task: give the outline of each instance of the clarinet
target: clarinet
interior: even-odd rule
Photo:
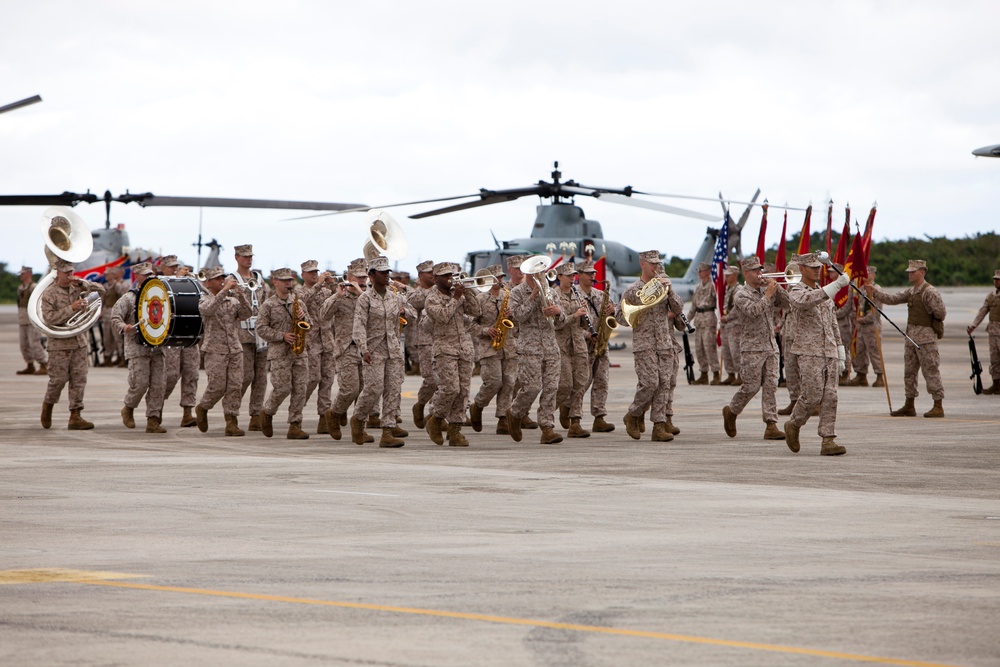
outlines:
[[[578,286],[574,284],[571,286],[575,297],[580,307],[584,307],[585,311],[584,315],[590,335],[596,337],[597,333],[593,324],[593,322],[589,314],[589,308],[584,304],[583,299]]]

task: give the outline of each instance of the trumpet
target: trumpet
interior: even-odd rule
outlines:
[[[800,272],[793,267],[788,267],[784,272],[764,273],[760,274],[760,278],[764,279],[780,281],[782,280],[787,284],[797,284],[801,282],[802,276]]]
[[[452,284],[460,284],[464,286],[473,287],[482,292],[486,292],[492,289],[498,282],[497,278],[484,269],[480,269],[475,276],[470,277],[467,273],[462,272],[457,279],[452,279]]]

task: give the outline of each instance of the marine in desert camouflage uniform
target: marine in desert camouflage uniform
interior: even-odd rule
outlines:
[[[737,418],[755,395],[761,391],[762,418],[766,426],[763,438],[778,440],[784,439],[784,433],[777,428],[777,412],[776,395],[779,372],[779,351],[775,340],[773,316],[775,307],[790,307],[788,295],[775,280],[762,278],[763,268],[757,256],[751,255],[741,261],[745,283],[736,293],[734,302],[742,315],[740,346],[741,365],[740,372],[742,383],[728,405],[723,408],[724,426],[727,435],[732,438],[737,435],[736,424]]]
[[[340,440],[342,436],[341,426],[347,423],[347,415],[351,405],[357,400],[363,383],[361,355],[353,338],[353,326],[357,302],[367,285],[367,263],[362,257],[351,261],[346,274],[347,285],[339,285],[335,294],[327,298],[322,307],[321,318],[331,323],[334,337],[334,351],[339,381],[338,390],[326,419],[327,426],[332,438]],[[365,433],[365,442],[373,442],[375,438]]]
[[[128,428],[135,428],[134,411],[145,396],[147,422],[146,433],[166,433],[161,425],[164,400],[165,358],[164,347],[152,346],[139,342],[140,335],[137,325],[137,305],[142,285],[154,275],[153,267],[146,262],[132,266],[134,287],[117,301],[112,310],[112,324],[124,338],[125,356],[128,361],[128,385],[121,414],[123,424]]]
[[[301,289],[301,297],[306,305],[312,327],[307,334],[307,348],[309,363],[309,379],[306,391],[306,400],[307,404],[313,391],[317,389],[318,434],[329,434],[329,429],[326,416],[332,406],[332,392],[336,371],[335,342],[330,320],[322,317],[323,303],[333,295],[337,287],[334,275],[328,272],[319,273],[317,260],[308,260],[300,264],[304,283]]]
[[[17,317],[19,332],[19,343],[22,357],[26,363],[26,368],[16,371],[17,375],[47,374],[48,355],[42,344],[40,331],[32,324],[28,314],[28,303],[37,284],[33,280],[33,273],[31,267],[22,266],[20,273],[20,281],[17,292]],[[39,368],[35,369],[35,362],[39,362]]]
[[[124,280],[124,270],[120,267],[111,267],[105,273],[105,284],[106,290],[103,300],[103,306],[101,319],[102,327],[103,366],[108,367],[116,365],[125,366],[124,339],[111,322],[111,313],[115,304],[131,287],[129,281]]]
[[[590,336],[588,331],[587,337],[589,368],[590,410],[594,420],[591,431],[595,433],[611,432],[616,427],[606,421],[610,361],[607,352],[599,357],[595,354],[596,337]],[[605,312],[601,312],[605,294],[603,290],[594,287],[597,272],[594,263],[588,260],[578,267],[579,273],[579,286],[596,329],[600,332],[600,325],[603,320],[614,315],[615,303],[609,298]]]
[[[869,362],[876,376],[872,387],[884,387],[884,374],[880,350],[881,324],[881,314],[866,300],[862,299],[857,306],[855,354],[851,356],[856,376],[848,384],[852,386],[868,386],[867,373]],[[877,270],[875,266],[867,266],[868,282],[875,284]],[[881,306],[877,301],[876,305]]]
[[[939,291],[925,280],[927,266],[925,260],[910,260],[906,271],[912,287],[900,292],[890,293],[873,286],[866,286],[866,291],[870,298],[888,305],[908,303],[908,317],[906,334],[921,348],[917,349],[909,340],[904,342],[904,384],[906,401],[903,407],[891,413],[892,416],[916,416],[915,400],[918,395],[917,373],[922,370],[927,389],[934,401],[933,408],[924,414],[924,418],[944,418],[943,404],[944,392],[940,370],[940,355],[937,340],[943,336],[943,323],[946,316],[946,307]]]
[[[673,332],[677,315],[683,312],[683,305],[672,288],[666,297],[657,304],[641,312],[633,328],[633,351],[637,381],[635,395],[624,418],[627,433],[634,439],[640,439],[643,416],[648,408],[654,425],[650,439],[659,442],[672,441],[674,436],[672,418],[668,411],[668,405],[672,400],[672,386],[676,386],[677,360],[676,342]],[[640,253],[641,277],[623,293],[617,314],[620,323],[627,324],[622,304],[640,305],[639,294],[647,283],[658,281],[668,289],[672,283],[662,272],[662,266],[658,249]]]
[[[716,336],[718,325],[717,317],[718,301],[717,293],[714,283],[711,279],[711,266],[705,262],[701,262],[697,269],[700,281],[693,293],[687,317],[696,330],[694,334],[696,353],[701,375],[692,384],[721,384],[719,353]],[[713,374],[710,382],[708,376],[708,372]]]
[[[741,327],[741,315],[735,305],[735,295],[738,288],[739,266],[730,266],[725,269],[725,277],[726,281],[723,305],[724,310],[720,320],[720,325],[722,349],[722,364],[726,369],[727,377],[719,383],[722,385],[740,385],[740,379],[738,374],[741,363],[739,344]]]
[[[181,385],[181,397],[180,404],[183,410],[180,427],[190,427],[196,425],[193,409],[197,401],[197,392],[201,359],[200,344],[195,344],[188,347],[169,347],[164,351],[165,373],[164,403],[168,398],[180,379]],[[188,277],[194,279],[187,268],[182,265],[175,254],[162,257],[160,265],[164,276]]]
[[[567,437],[576,438],[589,437],[590,432],[581,427],[583,398],[590,380],[590,364],[587,340],[589,330],[585,322],[589,312],[582,296],[574,284],[577,274],[574,262],[564,262],[556,268],[559,283],[556,291],[565,319],[555,325],[557,341],[560,349],[561,361],[560,381],[557,398],[560,414],[560,424],[567,429]]]
[[[512,322],[508,292],[502,283],[505,276],[502,265],[497,264],[486,267],[497,280],[489,292],[479,293],[480,314],[476,319],[475,331],[480,363],[482,384],[479,391],[470,404],[470,419],[473,429],[477,432],[482,431],[482,415],[485,408],[496,397],[495,416],[506,421],[506,412],[510,406],[511,393],[501,394],[505,381],[511,386],[516,375],[516,342],[513,336],[513,330],[507,330],[502,347],[498,350],[492,347],[502,331],[496,327],[501,307],[505,308],[503,317]]]
[[[208,384],[195,410],[197,427],[204,433],[208,430],[208,412],[222,399],[226,436],[244,436],[244,431],[237,426],[241,402],[243,363],[243,350],[239,338],[239,323],[251,315],[251,309],[245,292],[233,277],[226,277],[221,267],[205,269],[205,286],[208,291],[199,301],[199,309],[203,322],[203,337],[201,347],[205,353],[205,367]]]
[[[794,341],[797,329],[797,311],[789,307],[783,310],[784,317],[781,327],[781,345],[784,364],[784,374],[790,400],[789,405],[776,412],[780,416],[790,416],[801,391],[801,386],[797,355],[793,353]],[[794,253],[788,263],[787,268],[797,273],[799,255]],[[790,286],[786,285],[786,291]]]
[[[273,419],[284,399],[289,398],[287,439],[308,439],[310,435],[301,429],[302,414],[305,403],[309,369],[307,352],[294,353],[291,346],[297,341],[293,328],[293,319],[309,323],[308,312],[301,297],[296,299],[298,288],[293,270],[283,267],[273,271],[270,277],[275,291],[260,307],[256,327],[257,332],[268,344],[268,365],[272,389],[262,410],[261,430],[267,438],[273,436]]]
[[[49,342],[49,378],[41,413],[41,423],[44,428],[50,428],[53,407],[58,401],[64,386],[69,383],[69,400],[70,418],[68,424],[68,430],[90,430],[95,426],[82,418],[83,402],[89,368],[88,355],[89,345],[85,332],[69,338],[51,338]],[[59,259],[53,267],[57,272],[55,281],[40,295],[42,320],[49,326],[63,325],[75,314],[87,307],[85,295],[89,290],[103,296],[105,286],[73,277],[74,265]]]
[[[851,355],[851,345],[854,334],[854,326],[856,318],[855,295],[848,287],[847,297],[844,303],[836,309],[837,320],[841,343],[845,349],[847,368],[837,381],[840,386],[844,386],[848,384],[852,360]],[[827,268],[827,277],[830,282],[836,280],[839,274],[843,272],[844,267],[837,262]]]
[[[238,269],[231,275],[238,279],[242,288],[246,289],[249,303],[253,312],[250,318],[241,322],[240,339],[244,354],[243,386],[241,392],[244,397],[249,387],[250,393],[248,404],[250,419],[248,431],[261,431],[261,414],[267,387],[268,361],[267,342],[255,334],[256,320],[261,306],[271,293],[271,289],[266,283],[260,273],[252,269],[253,257],[253,248],[251,243],[234,247],[234,256]],[[255,284],[253,289],[249,288],[252,280]]]
[[[988,294],[971,325],[967,328],[967,332],[970,336],[988,314],[988,322],[986,330],[988,335],[990,364],[989,371],[992,383],[989,387],[983,389],[983,394],[990,395],[1000,394],[1000,268],[994,272],[993,279],[995,290]]]
[[[792,351],[798,356],[801,383],[801,393],[789,419],[784,425],[786,444],[791,451],[797,453],[800,448],[799,432],[819,405],[818,435],[822,438],[821,455],[831,456],[845,454],[846,448],[835,443],[838,400],[838,379],[846,365],[846,357],[837,323],[835,299],[837,292],[848,284],[848,277],[842,276],[821,288],[819,282],[823,266],[814,252],[800,255],[798,264],[803,280],[789,288],[788,297],[792,308],[797,311],[797,329]]]
[[[422,380],[417,393],[417,399],[412,407],[412,411],[415,427],[423,429],[426,425],[425,412],[437,389],[437,384],[434,377],[432,347],[432,323],[424,312],[426,298],[429,292],[434,289],[433,260],[426,260],[417,265],[418,278],[417,285],[408,292],[408,302],[417,314],[417,321],[406,335],[413,338],[413,347]]]

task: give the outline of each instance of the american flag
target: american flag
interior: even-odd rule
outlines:
[[[717,281],[719,274],[723,272],[726,267],[726,262],[728,254],[728,245],[729,215],[727,210],[726,216],[726,220],[721,230],[716,242],[712,263],[712,277],[713,281]]]

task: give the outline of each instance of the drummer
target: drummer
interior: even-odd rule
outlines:
[[[135,428],[134,411],[145,394],[147,424],[146,433],[166,433],[161,425],[164,396],[164,348],[145,345],[138,341],[137,304],[141,288],[146,281],[155,275],[150,263],[141,263],[132,266],[133,288],[117,301],[112,311],[112,324],[125,341],[125,356],[129,367],[128,388],[121,413],[123,424],[129,429]]]

